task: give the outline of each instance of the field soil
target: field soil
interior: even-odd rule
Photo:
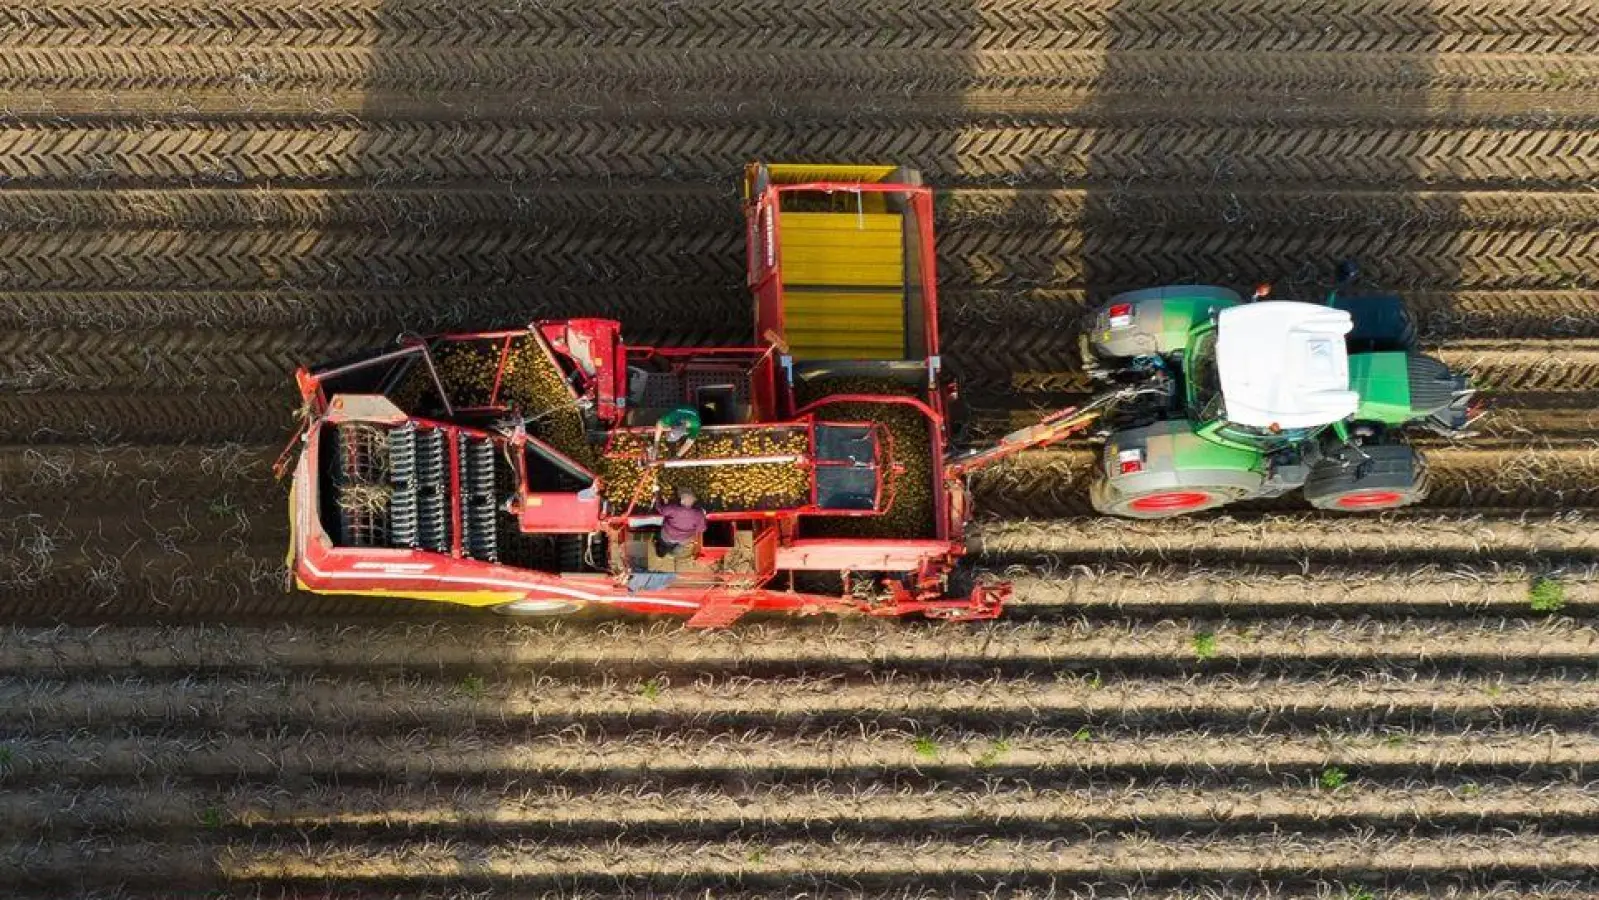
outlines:
[[[7,897],[1082,896],[1337,898],[1599,897],[1599,685],[1599,529],[1599,3],[1592,0],[706,0],[697,3],[378,0],[41,0],[0,7],[0,893]],[[1084,311],[1120,289],[1198,281],[1316,298],[1338,258],[1360,259],[1369,288],[1407,296],[1428,352],[1473,375],[1495,406],[1475,440],[1424,440],[1434,490],[1421,506],[1368,519],[1313,513],[1291,498],[1165,524],[1100,520],[1085,503],[1090,446],[1074,441],[979,477],[974,559],[1017,582],[1017,603],[1004,622],[975,627],[829,620],[753,621],[719,635],[600,615],[526,626],[446,607],[283,593],[286,495],[268,470],[294,427],[293,367],[383,346],[403,332],[515,326],[564,314],[620,317],[631,341],[686,345],[750,339],[737,179],[750,160],[909,163],[936,187],[944,356],[963,377],[980,436],[998,434],[1083,395],[1077,336]]]

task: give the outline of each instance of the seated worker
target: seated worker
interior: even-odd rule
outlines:
[[[680,407],[671,410],[661,417],[656,424],[653,444],[650,453],[650,459],[658,458],[662,438],[666,438],[669,444],[677,444],[673,456],[681,458],[692,448],[701,429],[701,420],[697,411],[690,407]]]
[[[704,510],[696,506],[696,497],[692,490],[684,488],[678,491],[678,499],[672,503],[657,502],[656,511],[662,516],[662,523],[656,539],[656,551],[659,556],[677,556],[696,542],[707,528],[707,517]]]

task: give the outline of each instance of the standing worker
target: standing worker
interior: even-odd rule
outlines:
[[[669,411],[656,422],[654,441],[650,454],[652,459],[658,457],[663,436],[671,444],[677,444],[673,455],[680,458],[687,454],[694,445],[701,428],[701,420],[697,411],[691,407],[679,407]]]
[[[662,516],[662,523],[656,542],[656,552],[661,557],[677,556],[700,539],[707,527],[707,517],[704,510],[696,506],[696,495],[689,488],[679,488],[677,501],[670,503],[657,502],[656,511]]]

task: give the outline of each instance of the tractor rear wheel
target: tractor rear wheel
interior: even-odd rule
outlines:
[[[1367,512],[1399,508],[1419,502],[1427,496],[1428,480],[1424,458],[1413,449],[1403,445],[1380,445],[1361,449],[1367,460],[1352,466],[1324,465],[1313,470],[1303,489],[1305,497],[1315,508],[1351,512]]]
[[[581,609],[581,604],[563,600],[533,597],[526,598],[492,607],[492,611],[499,615],[521,617],[549,617],[572,614]]]
[[[1101,514],[1144,520],[1163,519],[1213,509],[1249,496],[1249,492],[1236,487],[1226,486],[1187,486],[1148,490],[1140,492],[1121,492],[1104,479],[1096,479],[1090,486],[1090,499],[1094,509]]]

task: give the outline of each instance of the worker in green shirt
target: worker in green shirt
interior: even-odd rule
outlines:
[[[679,407],[669,411],[658,420],[655,427],[654,444],[651,450],[651,458],[659,457],[659,450],[663,437],[670,444],[675,444],[676,448],[673,455],[680,458],[686,455],[693,446],[701,428],[701,420],[697,411],[690,407]]]

